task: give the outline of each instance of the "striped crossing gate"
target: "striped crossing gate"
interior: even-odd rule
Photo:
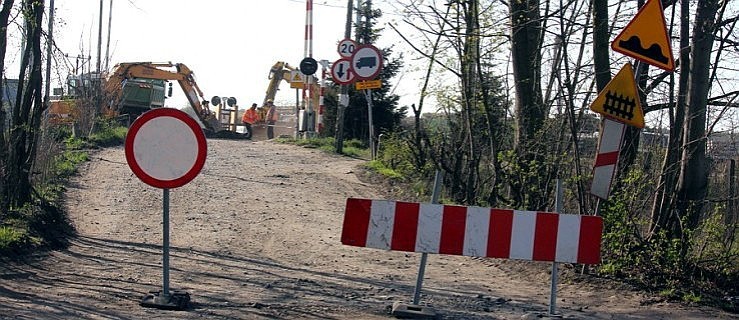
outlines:
[[[341,239],[342,244],[388,250],[524,260],[590,264],[599,264],[602,227],[601,217],[543,212],[419,203],[350,198],[347,199]]]

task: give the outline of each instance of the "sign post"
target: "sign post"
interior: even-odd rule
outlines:
[[[608,199],[613,178],[616,170],[626,124],[640,128],[644,127],[644,117],[631,64],[627,63],[606,86],[590,106],[591,110],[601,114],[605,117],[600,134],[596,159],[593,168],[593,176],[590,193],[604,200]]]
[[[593,171],[593,179],[590,193],[600,198],[596,207],[596,216],[600,209],[600,199],[607,200],[610,192],[610,187],[617,165],[626,124],[639,128],[644,128],[644,116],[636,84],[639,74],[634,72],[631,64],[627,63],[601,92],[591,105],[592,110],[603,115],[604,119],[599,141],[598,150]],[[662,7],[660,0],[648,0],[629,23],[611,43],[611,48],[616,51],[645,63],[655,66],[670,72],[674,71],[675,65]]]
[[[170,291],[169,272],[169,189],[185,185],[197,176],[205,163],[207,152],[207,146],[204,134],[198,123],[188,115],[180,110],[168,108],[159,108],[145,113],[136,120],[129,129],[125,142],[125,152],[127,163],[135,175],[145,183],[151,186],[163,189],[163,255],[162,259],[163,271],[163,286],[162,291],[152,291],[141,300],[142,307],[152,307],[161,309],[180,310],[186,309],[190,299],[189,293],[180,290]]]
[[[428,252],[423,252],[421,256],[413,298],[412,305],[408,305],[401,302],[395,302],[392,307],[391,312],[395,317],[426,317],[431,318],[436,317],[436,311],[431,308],[423,306],[419,306],[422,287],[428,256]],[[441,190],[443,178],[443,171],[437,170],[435,176],[434,186],[432,194],[431,204],[437,204]]]
[[[381,52],[375,47],[366,43],[356,48],[351,57],[351,67],[358,80],[371,80],[378,76],[383,66],[383,61]],[[371,158],[374,160],[376,156],[373,119],[373,110],[371,89],[365,89],[365,95],[368,106],[368,121],[369,141],[371,153]]]

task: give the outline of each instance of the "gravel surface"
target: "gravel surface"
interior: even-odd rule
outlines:
[[[360,180],[364,161],[270,141],[228,140],[209,139],[207,163],[199,176],[187,185],[170,191],[170,288],[188,292],[192,298],[187,310],[174,311],[140,307],[141,300],[149,291],[162,289],[162,190],[143,184],[128,168],[122,147],[97,150],[67,187],[65,207],[78,234],[67,249],[40,254],[21,262],[0,261],[0,319],[388,319],[392,303],[412,301],[420,254],[343,246],[339,241],[346,197],[388,198],[385,187]],[[429,254],[420,304],[435,309],[442,319],[520,319],[541,317],[548,311],[550,264]],[[570,265],[562,265],[556,310],[565,318],[588,319],[698,319],[733,318],[730,314],[713,309],[669,303],[616,283],[576,275]]]

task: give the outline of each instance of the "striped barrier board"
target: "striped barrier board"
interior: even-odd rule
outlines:
[[[620,122],[614,121],[607,118],[603,122],[602,133],[600,136],[596,158],[594,162],[593,175],[590,192],[591,194],[604,200],[608,199],[612,182],[617,166],[622,142],[625,131],[626,125]]]
[[[538,261],[549,261],[569,263],[596,264],[600,262],[600,246],[603,220],[599,217],[542,212],[418,203],[349,198],[346,205],[341,242],[346,245],[390,250]]]

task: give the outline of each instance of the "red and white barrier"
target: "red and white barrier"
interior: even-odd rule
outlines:
[[[620,122],[605,118],[603,124],[600,136],[596,158],[594,164],[593,173],[593,177],[591,185],[590,193],[602,199],[607,200],[609,195],[614,174],[616,170],[626,125]]]
[[[489,208],[454,206],[425,203],[415,203],[347,198],[341,241],[346,245],[391,250],[511,259],[590,264],[600,263],[600,247],[602,228],[601,217]]]

